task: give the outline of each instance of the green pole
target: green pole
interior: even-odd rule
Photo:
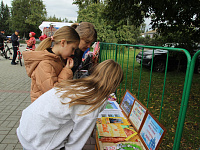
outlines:
[[[141,63],[140,74],[139,81],[138,94],[138,101],[139,99],[140,87],[141,79],[142,69],[143,59],[144,47],[142,49],[142,54]],[[147,106],[147,108],[148,108],[148,107]]]
[[[189,78],[190,67],[191,63],[191,57],[188,51],[184,51],[187,57],[187,67],[185,79],[183,92],[182,96],[181,105],[179,113],[178,121],[176,131],[175,137],[174,141],[173,150],[178,150],[180,145],[181,137],[182,135],[183,125],[181,125],[181,123],[184,116],[185,119],[184,113],[183,115],[184,106],[184,102],[186,98],[186,94],[187,86]]]
[[[165,70],[164,82],[162,96],[161,105],[159,117],[159,122],[161,119],[162,109],[164,96],[165,88],[166,81],[166,77],[168,65],[168,61],[169,51],[167,53],[166,65]]]
[[[153,51],[152,56],[151,69],[150,76],[149,87],[148,94],[147,103],[147,107],[148,109],[150,95],[151,84],[152,76],[153,67],[154,53],[154,48]]]
[[[184,98],[185,98],[183,102],[182,111],[183,112],[179,112],[182,114],[180,121],[180,124],[178,120],[178,123],[177,128],[179,128],[178,137],[177,135],[177,139],[175,135],[175,138],[174,143],[175,147],[173,147],[173,150],[178,150],[180,146],[180,143],[182,135],[183,128],[184,126],[185,118],[187,110],[188,102],[191,88],[193,76],[195,64],[197,58],[200,54],[200,50],[198,51],[197,51],[193,57],[191,62],[189,62],[187,70],[187,76],[188,74],[187,82],[188,80],[187,85],[186,89],[187,88],[185,93],[186,93]],[[185,88],[185,85],[184,86]],[[178,126],[179,124],[179,127]]]

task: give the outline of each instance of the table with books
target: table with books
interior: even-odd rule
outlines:
[[[120,104],[115,101],[114,95],[111,95],[108,101],[106,108],[99,114],[96,125],[97,130],[96,133],[96,149],[99,150],[133,150],[131,149],[138,150],[157,150],[166,132],[166,130],[158,121],[140,101],[133,95],[127,90]]]

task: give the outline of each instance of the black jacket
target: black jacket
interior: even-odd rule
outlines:
[[[6,36],[4,34],[0,33],[0,47],[4,45],[4,40],[7,40]]]
[[[19,46],[18,38],[17,34],[16,36],[14,32],[11,36],[12,46]]]

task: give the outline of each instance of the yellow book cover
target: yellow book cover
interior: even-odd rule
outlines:
[[[102,123],[103,124],[115,124],[126,125],[130,125],[129,121],[126,119],[122,117],[101,117]]]
[[[122,127],[120,126],[122,125],[116,124],[97,124],[97,128],[98,130],[99,136],[110,137],[127,137],[127,136]]]

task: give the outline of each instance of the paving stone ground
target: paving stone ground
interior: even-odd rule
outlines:
[[[11,65],[11,60],[6,59],[1,56],[0,57],[0,150],[22,150],[22,147],[18,140],[16,133],[16,129],[18,126],[22,111],[24,109],[31,104],[30,95],[30,93],[31,79],[27,76],[23,61],[22,59],[23,66],[18,65],[20,64],[15,65]],[[88,139],[88,140],[86,144],[83,149],[86,150],[94,150],[95,148],[95,134]],[[20,50],[21,52],[25,50],[25,45],[21,44]],[[8,46],[11,46],[10,42]]]

